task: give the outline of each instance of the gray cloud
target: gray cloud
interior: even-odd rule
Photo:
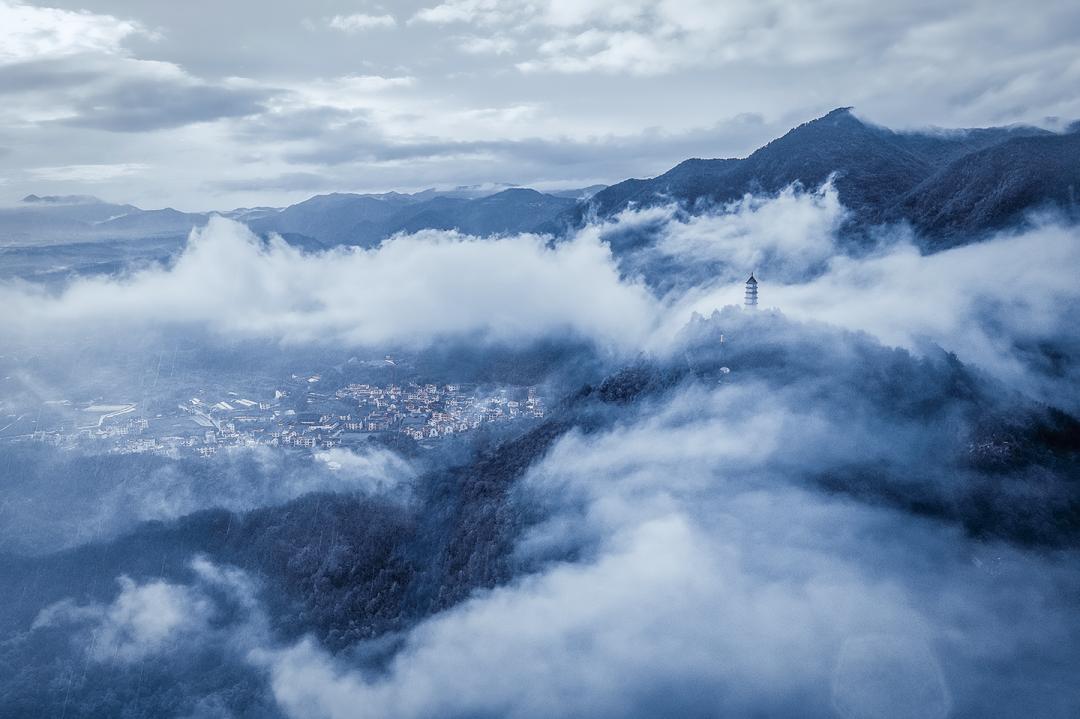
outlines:
[[[306,172],[291,172],[268,177],[235,179],[210,181],[202,183],[207,187],[215,191],[250,192],[282,191],[294,193],[299,192],[316,192],[338,190],[340,186],[338,180],[324,173]],[[248,161],[254,164],[258,163],[261,158],[255,157]]]
[[[66,125],[119,132],[141,132],[179,127],[195,123],[257,114],[265,109],[265,102],[274,94],[268,90],[252,88],[231,88],[201,84],[170,84],[158,81],[136,81],[110,88],[82,98],[74,107],[76,115],[61,121]]]
[[[324,106],[298,108],[287,112],[260,115],[241,125],[236,131],[238,139],[246,143],[293,141],[322,137],[332,133],[329,128],[345,126],[342,134],[366,130],[369,126],[367,120],[370,114],[363,110],[353,110]]]
[[[157,37],[137,24],[87,12],[75,13],[16,5],[16,11],[30,14],[16,26],[11,42],[14,54],[0,64],[3,93],[13,95],[12,102],[24,114],[24,121],[42,124],[56,119],[70,126],[131,132],[181,127],[192,123],[253,114],[265,109],[263,103],[275,93],[271,88],[233,78],[213,81],[195,77],[174,63],[135,58],[117,43],[121,39],[144,35]],[[87,34],[79,40],[79,25],[100,24],[99,32],[84,29]],[[50,46],[40,52],[21,52],[36,43]]]
[[[765,122],[759,115],[738,116],[709,128],[680,133],[667,133],[654,128],[635,135],[598,137],[588,141],[576,140],[572,138],[457,141],[430,138],[404,141],[385,136],[368,121],[353,122],[330,131],[323,129],[315,147],[288,153],[285,158],[294,162],[333,165],[354,162],[387,162],[445,157],[486,157],[509,166],[522,162],[538,165],[548,163],[564,168],[572,167],[587,171],[591,168],[606,167],[619,157],[634,154],[634,163],[646,163],[704,148],[722,138],[730,142],[744,140],[759,135]]]
[[[213,182],[214,188],[262,190],[277,189],[316,191],[331,189],[376,190],[380,188],[420,189],[435,185],[476,184],[495,180],[543,187],[593,184],[622,178],[648,168],[651,175],[664,171],[672,157],[711,155],[710,149],[719,145],[751,146],[759,135],[768,132],[764,119],[756,115],[738,116],[706,128],[671,134],[654,128],[633,135],[596,137],[589,140],[532,138],[469,141],[428,138],[397,139],[386,136],[365,112],[361,116],[338,109],[324,108],[244,122],[243,141],[254,143],[272,140],[288,144],[278,151],[293,166],[319,167],[319,172],[289,172],[276,176]]]
[[[800,10],[781,4],[735,3],[721,12],[707,3],[507,2],[414,3],[393,9],[399,25],[351,34],[327,25],[328,18],[353,28],[391,13],[334,1],[312,19],[302,7],[265,8],[240,0],[216,6],[212,23],[168,7],[102,0],[88,13],[76,2],[57,2],[72,12],[37,8],[32,14],[39,36],[13,33],[4,89],[16,97],[0,115],[0,130],[18,134],[19,153],[5,161],[17,171],[27,167],[146,161],[145,154],[161,154],[162,173],[138,180],[118,180],[109,186],[119,200],[203,209],[224,204],[273,204],[301,199],[300,192],[322,189],[382,191],[430,186],[429,177],[450,185],[491,181],[587,183],[658,173],[687,156],[742,155],[792,125],[836,106],[854,104],[871,119],[893,126],[959,126],[1078,117],[1078,99],[1061,88],[1074,86],[1077,13],[1069,3],[1045,0],[1022,14],[1011,3],[910,4],[868,9],[820,0]],[[100,127],[135,135],[147,130],[169,136],[168,144],[120,145],[98,140]],[[54,182],[6,188],[9,195],[73,193],[88,188]],[[709,134],[718,119],[752,113],[763,119],[755,126]],[[354,77],[412,78],[408,87],[357,90]],[[323,186],[266,182],[263,178],[319,172],[329,171]],[[237,42],[234,30],[258,15],[258,29]],[[167,155],[156,146],[183,147],[184,152]],[[348,105],[345,118],[323,110]],[[649,136],[649,127],[663,127],[665,138]],[[62,22],[87,32],[63,34]],[[238,158],[260,157],[259,170]],[[50,41],[36,53],[29,52],[42,37]],[[698,133],[697,142],[670,140]]]
[[[535,31],[534,56],[517,65],[526,72],[668,74],[689,66],[723,67],[753,62],[780,67],[826,64],[881,52],[887,59],[961,57],[974,49],[961,42],[965,28],[976,27],[1023,52],[1038,56],[1048,47],[1071,47],[1075,39],[1060,27],[1074,27],[1079,19],[1074,10],[1061,3],[1047,3],[1042,16],[1017,23],[1007,3],[964,3],[947,8],[925,2],[889,7],[884,14],[830,0],[818,0],[799,10],[783,2],[734,2],[721,9],[707,3],[588,0],[570,5],[556,0],[487,2],[449,0],[421,9],[411,21],[441,25],[468,23],[498,30],[527,27]],[[1045,42],[1032,42],[1034,35]]]
[[[76,87],[92,81],[99,76],[96,71],[75,65],[68,60],[46,60],[0,66],[0,94],[14,94],[28,92],[39,92],[43,90]]]

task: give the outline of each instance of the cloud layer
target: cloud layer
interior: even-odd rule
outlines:
[[[951,716],[1066,716],[1080,699],[1071,677],[1078,655],[1075,599],[1080,583],[1073,550],[1035,553],[999,542],[975,540],[954,525],[819,490],[808,478],[879,452],[916,467],[942,428],[900,419],[882,396],[863,394],[855,405],[843,396],[844,373],[779,377],[763,372],[728,382],[692,384],[628,407],[602,431],[570,431],[533,465],[514,491],[532,519],[513,549],[533,570],[421,622],[396,637],[374,639],[333,654],[314,638],[276,634],[257,580],[243,572],[196,556],[179,578],[118,578],[116,590],[97,600],[64,599],[39,610],[29,635],[41,642],[59,637],[106,683],[137,665],[151,677],[190,677],[206,670],[199,657],[211,656],[228,676],[239,676],[275,710],[297,719],[348,717],[612,717],[750,715],[906,719]],[[865,337],[823,350],[855,366]],[[787,329],[809,342],[836,341],[794,324]],[[182,690],[178,707],[214,698]],[[820,381],[827,385],[817,404],[805,401]],[[911,477],[910,494],[937,477]],[[724,328],[743,333],[755,325],[728,322]],[[854,428],[840,409],[863,418]]]
[[[474,336],[479,340],[510,341],[567,333],[618,347],[640,340],[650,328],[655,308],[644,286],[621,282],[606,245],[586,237],[550,249],[542,237],[524,236],[486,240],[430,230],[391,240],[376,250],[336,249],[309,255],[276,239],[265,247],[243,225],[216,217],[203,229],[194,231],[186,251],[169,267],[144,270],[122,280],[88,279],[77,281],[54,298],[9,288],[5,299],[14,303],[12,317],[18,330],[52,329],[89,322],[120,327],[136,324],[175,323],[208,327],[228,337],[274,337],[287,342],[341,342],[357,345],[429,345],[437,339]]]
[[[263,654],[277,702],[292,717],[559,716],[749,715],[819,717],[946,717],[954,707],[964,714],[1009,716],[1021,706],[1054,717],[1078,700],[1056,671],[1074,661],[1078,647],[1058,638],[1076,630],[1076,617],[1061,590],[1080,581],[1068,558],[1029,555],[1003,545],[974,543],[949,527],[800,488],[798,477],[814,465],[841,466],[846,457],[866,459],[865,442],[837,446],[828,405],[806,409],[797,389],[733,384],[708,392],[696,387],[601,435],[569,434],[531,471],[523,489],[525,502],[542,506],[548,519],[525,537],[518,551],[542,555],[555,544],[579,558],[576,562],[553,561],[538,573],[476,597],[412,630],[386,671],[374,675],[353,670],[309,640]],[[1057,688],[1049,694],[1026,684],[1031,676],[1043,676]],[[896,443],[896,453],[912,452],[917,442]],[[885,437],[866,424],[862,427],[879,443]]]
[[[267,447],[233,448],[205,461],[188,461],[154,457],[103,457],[72,452],[61,455],[44,451],[20,451],[7,445],[3,457],[6,475],[3,487],[12,500],[0,505],[0,552],[37,555],[62,550],[90,542],[109,540],[146,522],[172,520],[203,510],[216,509],[241,512],[284,503],[310,493],[325,492],[371,496],[407,503],[418,468],[388,449],[371,446],[355,450],[337,448],[319,453],[310,458],[292,457]]]
[[[44,347],[73,332],[125,338],[153,328],[296,345],[401,345],[432,350],[461,341],[482,348],[573,336],[657,380],[637,395],[634,371],[576,395],[556,421],[470,465],[416,477],[394,454],[325,452],[299,468],[273,453],[243,456],[272,466],[251,482],[219,465],[209,477],[231,479],[210,487],[167,466],[102,494],[101,507],[135,507],[139,518],[168,518],[212,504],[242,510],[312,491],[343,490],[382,499],[413,485],[438,508],[416,520],[397,504],[350,505],[338,497],[334,516],[358,529],[346,541],[312,504],[258,514],[261,570],[297,587],[294,596],[258,596],[256,577],[198,560],[187,569],[112,570],[116,589],[52,602],[37,612],[29,637],[63,643],[97,674],[85,687],[112,687],[132,664],[160,676],[206,677],[206,656],[257,696],[231,699],[302,719],[319,717],[768,715],[848,718],[1070,716],[1080,699],[1074,686],[1078,625],[1072,444],[1053,434],[1052,413],[1018,393],[1075,409],[1077,230],[1052,224],[923,257],[902,228],[852,253],[837,232],[845,213],[829,185],[743,200],[695,217],[674,208],[631,210],[557,244],[533,235],[481,238],[431,231],[393,238],[373,250],[342,248],[308,254],[276,238],[264,243],[238,224],[216,218],[170,263],[72,283],[54,293],[26,284],[4,285],[5,334]],[[763,307],[757,313],[733,307],[686,325],[691,313],[738,303],[747,263],[759,270]],[[491,579],[459,602],[422,602],[462,575]],[[398,632],[369,640],[355,614],[383,612]],[[435,589],[412,581],[415,555],[446,569]],[[457,564],[430,549],[443,541],[466,554]],[[352,641],[333,651],[307,630]],[[508,546],[469,553],[492,534]],[[327,632],[313,616],[349,619]],[[938,350],[934,342],[985,373],[974,372]],[[1024,550],[1021,540],[1059,547],[1054,551]],[[216,683],[197,699],[224,696]],[[252,561],[226,543],[236,561]]]
[[[496,181],[564,188],[660,173],[684,158],[741,156],[798,123],[838,106],[855,105],[868,117],[891,126],[966,126],[1026,122],[1058,127],[1080,116],[1075,94],[1078,14],[1070,2],[1042,0],[1023,13],[1011,2],[895,3],[872,7],[831,0],[804,3],[678,0],[614,2],[606,0],[451,0],[388,8],[333,1],[315,11],[299,5],[269,11],[251,0],[233,0],[215,6],[211,22],[153,3],[121,10],[98,3],[45,8],[17,1],[0,4],[5,36],[0,42],[0,145],[13,149],[4,157],[5,203],[27,194],[101,194],[114,201],[197,210],[296,202],[319,190],[387,191]],[[161,168],[145,177],[39,179],[28,171],[38,167],[135,163]],[[409,86],[354,93],[351,77],[412,78]],[[262,130],[272,125],[290,139],[269,138]]]
[[[77,279],[54,295],[28,285],[0,286],[0,297],[12,311],[0,326],[11,337],[42,337],[91,326],[103,334],[149,326],[207,329],[224,338],[377,347],[428,347],[445,340],[519,344],[554,337],[585,339],[612,357],[670,350],[672,340],[694,312],[706,315],[725,305],[742,303],[742,282],[753,269],[761,281],[761,302],[788,315],[868,332],[890,345],[919,350],[926,342],[938,345],[1032,396],[1073,409],[1079,405],[1074,357],[1080,338],[1070,319],[1080,302],[1072,270],[1080,264],[1080,238],[1074,228],[1049,221],[1021,234],[1004,233],[988,241],[923,256],[902,227],[881,235],[877,248],[852,254],[839,232],[845,213],[831,185],[811,191],[789,188],[775,197],[749,197],[713,211],[691,216],[672,206],[627,211],[610,221],[586,226],[566,242],[550,245],[547,238],[529,235],[482,239],[438,230],[394,237],[371,251],[345,247],[308,254],[275,238],[265,245],[240,224],[219,218],[193,233],[184,251],[168,265],[134,271],[126,276]]]

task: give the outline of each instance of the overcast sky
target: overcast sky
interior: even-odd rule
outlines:
[[[685,157],[740,156],[797,124],[839,106],[854,105],[862,117],[894,127],[934,125],[953,127],[1025,122],[1049,125],[1080,118],[1080,4],[1072,0],[887,0],[724,0],[411,0],[381,4],[359,0],[316,0],[300,3],[236,0],[149,2],[145,0],[55,0],[39,5],[0,0],[0,201],[8,205],[27,193],[86,193],[148,207],[172,206],[192,210],[293,202],[319,192],[406,190],[490,182],[564,188],[657,174]]]

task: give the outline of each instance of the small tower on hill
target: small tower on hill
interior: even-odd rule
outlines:
[[[747,309],[756,309],[758,302],[758,282],[752,273],[746,282],[745,287],[745,293],[744,304]]]

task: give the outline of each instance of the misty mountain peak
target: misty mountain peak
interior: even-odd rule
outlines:
[[[65,205],[84,204],[105,204],[103,200],[91,195],[51,195],[39,196],[35,194],[30,194],[22,198],[21,202],[31,204]]]
[[[874,134],[874,127],[865,123],[854,115],[854,107],[839,107],[822,116],[799,125],[777,140],[769,145],[791,138],[804,138],[808,140],[817,141],[836,136],[838,134],[859,133]]]
[[[857,118],[854,113],[854,106],[838,107],[812,122],[825,123],[831,122],[835,124],[844,123],[849,123],[855,125],[863,125],[862,121]]]

